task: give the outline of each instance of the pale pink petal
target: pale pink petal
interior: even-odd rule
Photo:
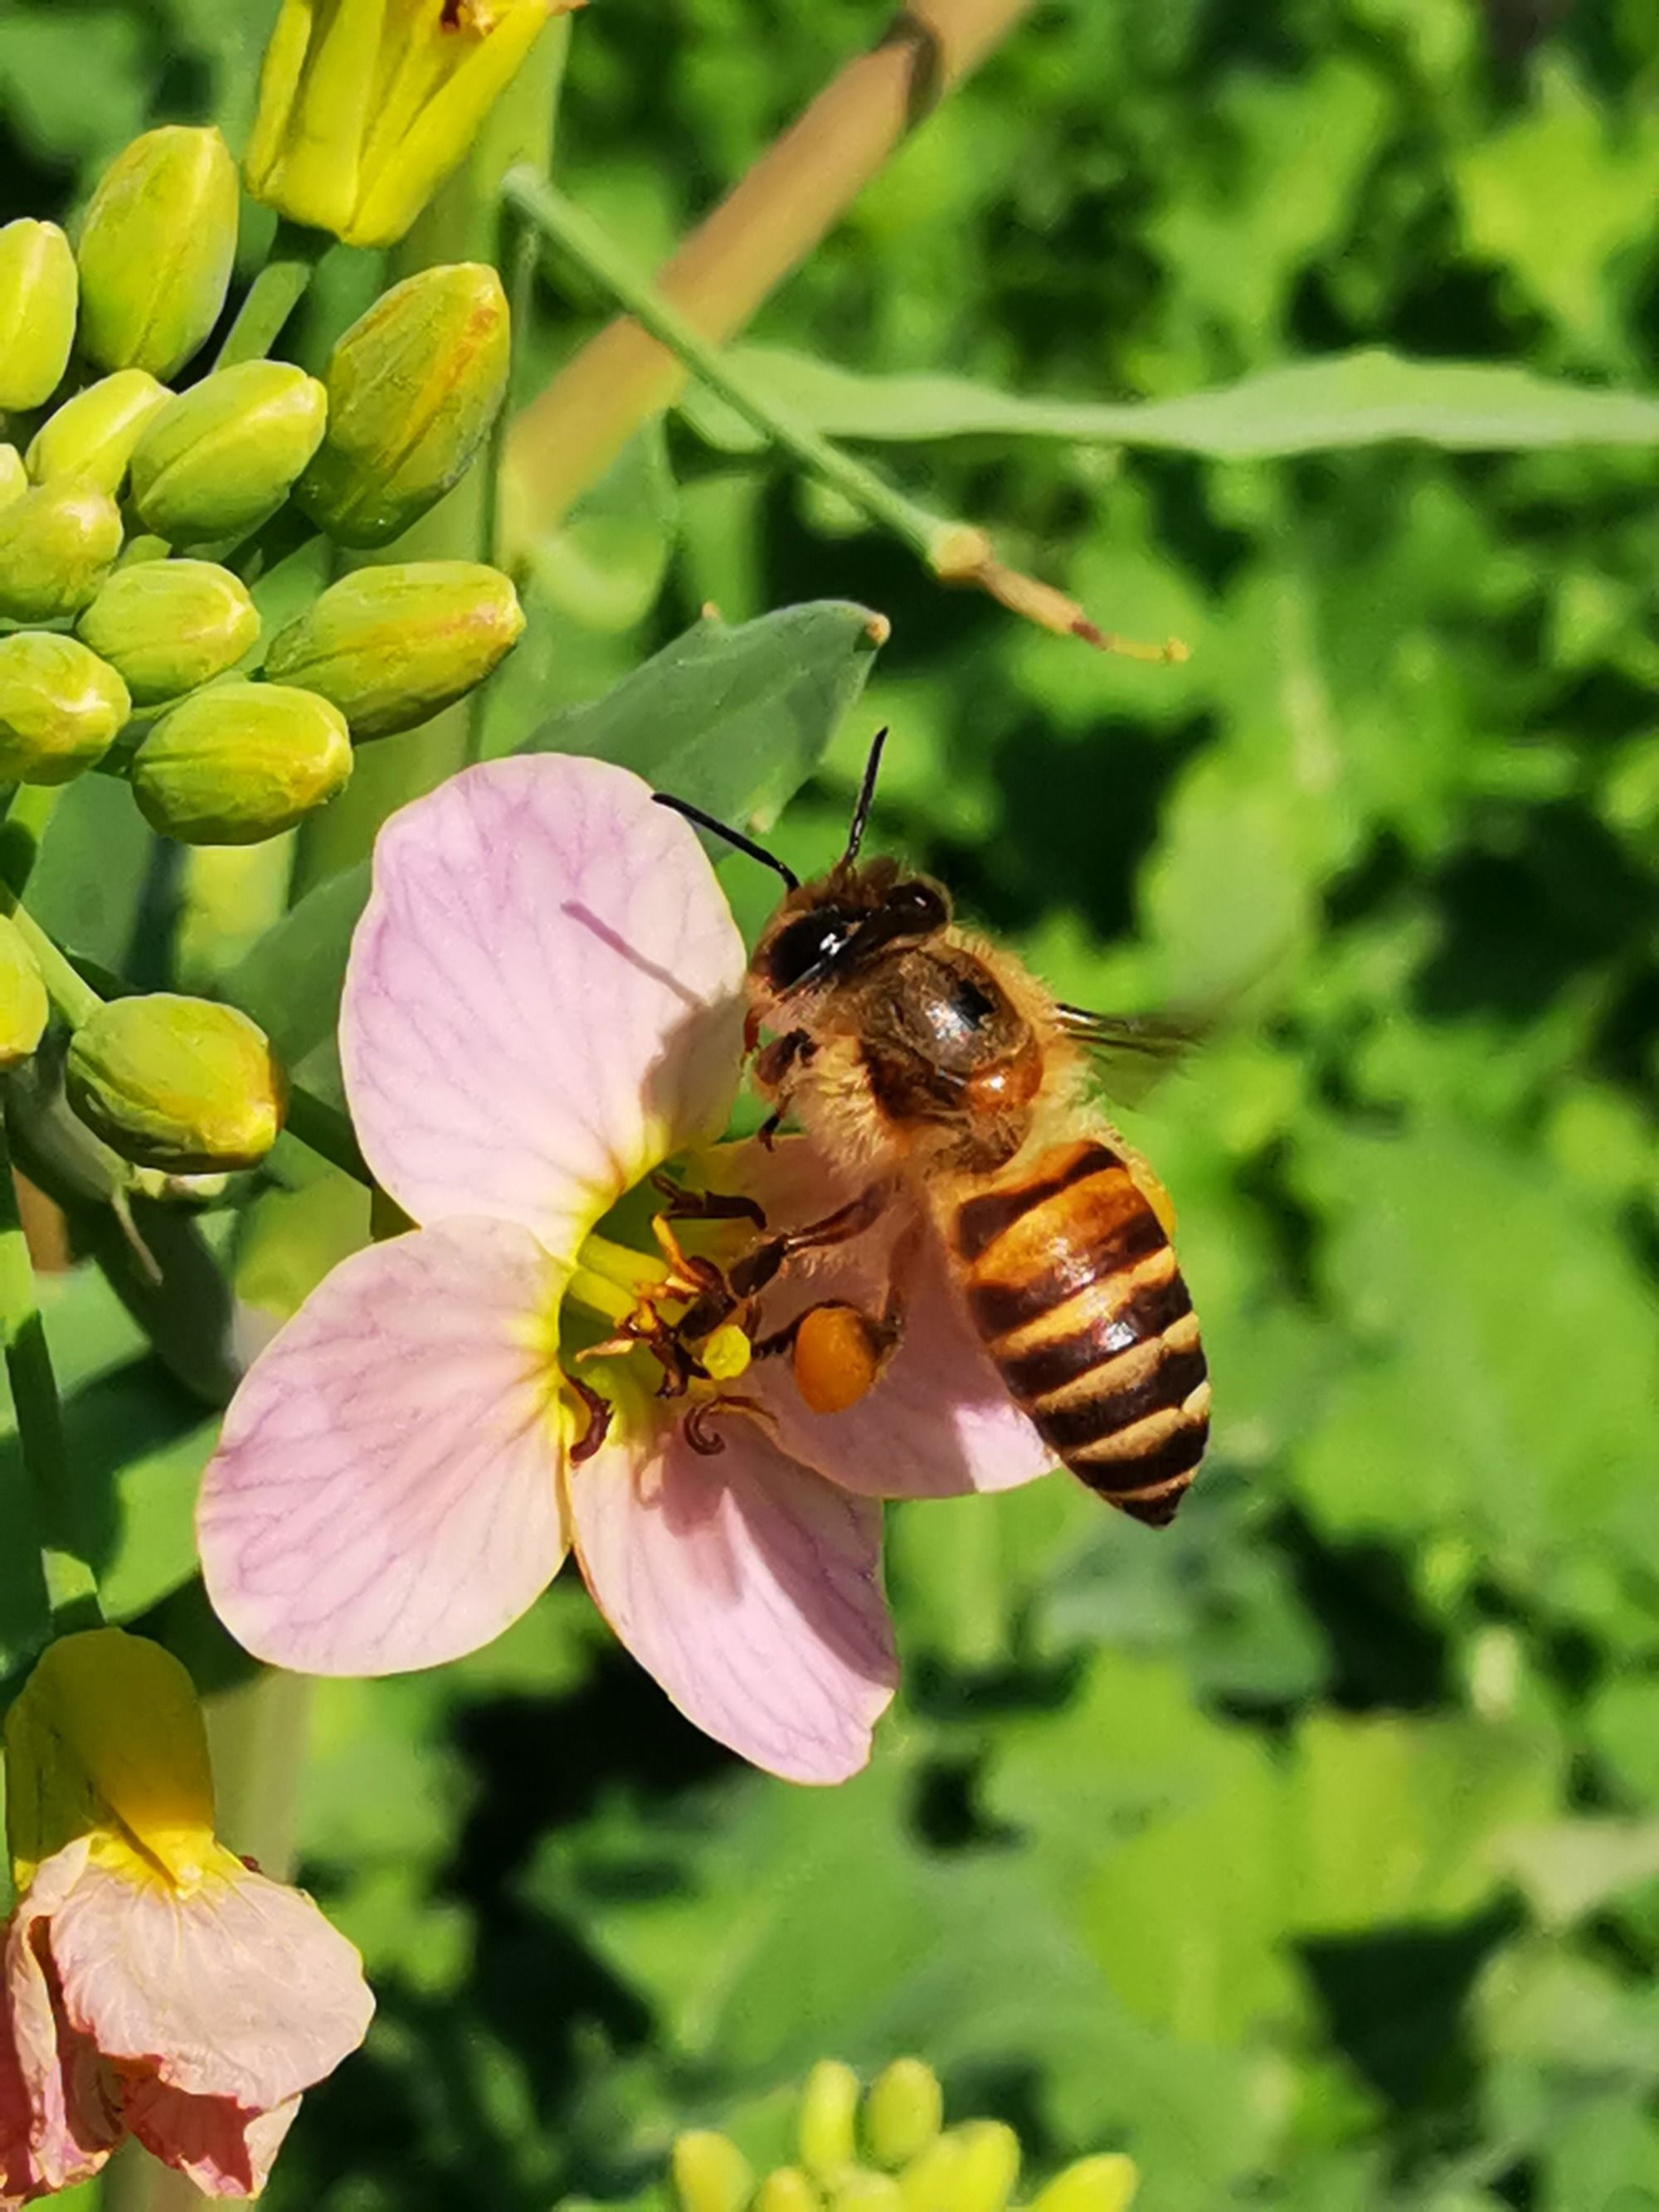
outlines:
[[[550,755],[489,763],[467,770],[393,817],[375,846],[373,894],[355,936],[342,1002],[341,1055],[357,1135],[377,1178],[416,1221],[487,1212],[521,1223],[567,1256],[614,1200],[673,1151],[720,1131],[740,1078],[742,944],[722,892],[693,831],[629,772],[599,761]]]
[[[72,2027],[46,1966],[51,1921],[88,1873],[88,1845],[82,1838],[41,1864],[8,1924],[5,1958],[8,2051],[3,2069],[21,2092],[27,2113],[25,2142],[18,2147],[8,2117],[5,2171],[0,2185],[25,2197],[58,2190],[89,2178],[101,2167],[122,2133],[114,2081],[89,2038]]]
[[[51,1922],[50,1941],[68,2019],[124,2070],[141,2063],[167,2086],[196,2098],[228,2099],[253,2112],[277,2106],[328,2074],[362,2041],[374,2008],[357,1953],[303,1892],[269,1880],[221,1851],[199,1886],[186,1893],[164,1882],[138,1883],[125,1874],[91,1864]]]
[[[231,1404],[198,1505],[198,1543],[209,1596],[228,1627],[256,1656],[304,1672],[369,1675],[435,1664],[485,1644],[526,1610],[559,1568],[566,1548],[556,1489],[560,1447],[551,1402],[546,1330],[562,1274],[527,1231],[506,1221],[473,1218],[409,1235],[352,1255],[327,1278],[254,1363]]]
[[[124,2112],[131,2131],[153,2155],[186,2174],[203,2194],[214,2198],[246,2198],[259,2195],[277,2151],[299,2109],[297,2095],[267,2112],[251,2112],[228,2100],[191,2096],[146,2076],[124,2084]]]
[[[695,1725],[758,1765],[797,1782],[829,1783],[843,1779],[866,1764],[873,1724],[890,1700],[897,1669],[880,1574],[880,1508],[838,1490],[783,1457],[750,1419],[731,1416],[720,1424],[727,1448],[716,1457],[694,1454],[676,1426],[659,1428],[647,1458],[619,1440],[570,1472],[571,1509],[577,1553],[592,1595],[621,1639]]]
[[[775,1411],[782,1450],[847,1489],[877,1497],[937,1497],[1013,1488],[1053,1469],[1055,1457],[1012,1401],[963,1311],[936,1238],[926,1230],[908,1297],[902,1340],[879,1381],[862,1400],[842,1413],[815,1413],[805,1406],[793,1385],[787,1357],[756,1364],[744,1383]],[[868,1232],[788,1268],[766,1293],[759,1324],[763,1334],[781,1328],[807,1306],[823,1299],[845,1299],[875,1315],[884,1309],[892,1246],[915,1211],[899,1200]],[[769,1153],[757,1142],[728,1149],[715,1172],[722,1187],[743,1189],[757,1199],[767,1212],[769,1229],[791,1229],[826,1215],[854,1193],[855,1184],[831,1175],[806,1139],[789,1138]]]

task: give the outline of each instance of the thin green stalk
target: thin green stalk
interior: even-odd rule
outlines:
[[[100,994],[86,982],[51,938],[28,914],[9,884],[0,882],[0,912],[8,915],[33,957],[53,1004],[72,1028],[82,1025],[102,1003]]]
[[[301,1086],[290,1085],[285,1125],[288,1132],[313,1152],[365,1186],[373,1188],[373,1178],[361,1152],[349,1117],[337,1108]]]
[[[23,892],[33,868],[46,828],[60,795],[60,787],[25,785],[14,788],[0,823],[0,879],[15,893]]]
[[[40,1308],[12,1172],[3,1111],[0,1111],[0,1335],[24,1465],[33,1495],[47,1596],[54,1626],[60,1633],[98,1625],[102,1620],[96,1577],[81,1529],[60,1402]]]
[[[534,280],[540,253],[540,237],[510,201],[501,200],[498,254],[505,276],[509,307],[510,354],[507,404],[502,406],[492,427],[483,465],[485,477],[481,557],[489,565],[501,566],[502,545],[500,484],[507,449],[514,393],[517,388],[519,364],[533,308]],[[479,685],[467,702],[466,763],[472,765],[483,757],[488,713],[489,687]]]
[[[696,376],[769,440],[911,547],[936,573],[955,568],[954,552],[966,526],[940,518],[905,496],[878,475],[755,387],[627,258],[596,223],[546,179],[521,167],[503,179],[502,197]]]
[[[270,258],[253,280],[215,362],[216,370],[266,356],[312,283],[319,261],[335,241],[330,234],[283,221],[278,225]]]

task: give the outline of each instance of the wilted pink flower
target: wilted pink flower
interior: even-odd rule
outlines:
[[[356,1954],[303,1893],[266,1878],[216,1842],[204,1732],[187,1674],[161,1647],[115,1630],[97,1630],[52,1645],[7,1717],[7,1818],[19,1899],[4,1931],[4,2003],[0,2008],[0,2205],[23,2204],[94,2175],[128,2132],[212,2197],[257,2196],[305,2090],[361,2044],[374,2007]]]
[[[694,1723],[757,1764],[795,1780],[830,1783],[860,1768],[896,1667],[880,1576],[880,1498],[999,1488],[1042,1472],[1052,1458],[1011,1404],[934,1270],[916,1288],[905,1340],[874,1390],[844,1413],[809,1413],[775,1362],[749,1370],[749,1342],[730,1322],[698,1348],[710,1376],[665,1400],[652,1352],[580,1364],[583,1311],[617,1322],[669,1273],[605,1218],[672,1158],[691,1186],[756,1195],[775,1229],[819,1217],[842,1197],[805,1144],[717,1146],[742,1079],[744,948],[716,878],[692,830],[625,769],[585,759],[542,756],[477,766],[403,810],[383,830],[342,1000],[341,1051],[353,1121],[375,1177],[420,1228],[346,1261],[272,1340],[238,1390],[206,1479],[198,1527],[213,1604],[243,1644],[265,1659],[314,1673],[374,1674],[436,1663],[481,1646],[526,1610],[574,1547],[591,1592],[619,1636]],[[875,1237],[823,1257],[810,1283],[769,1291],[766,1327],[881,1268]],[[606,1441],[584,1457],[592,1433],[574,1383],[599,1386],[614,1413]]]

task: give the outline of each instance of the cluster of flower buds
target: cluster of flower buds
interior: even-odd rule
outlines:
[[[228,561],[288,503],[340,546],[378,549],[402,532],[455,483],[476,458],[505,398],[509,344],[507,302],[494,269],[473,264],[433,267],[392,288],[340,337],[319,378],[280,360],[234,361],[174,388],[222,314],[235,255],[239,186],[234,163],[216,130],[170,127],[145,133],[118,157],[95,191],[75,246],[54,224],[19,220],[0,229],[0,411],[25,417],[32,435],[0,446],[0,782],[62,783],[104,762],[128,775],[143,816],[161,834],[193,844],[241,844],[276,836],[334,797],[351,774],[354,743],[412,727],[482,683],[518,639],[523,620],[511,582],[495,568],[454,562],[371,568],[350,574],[285,630],[265,641],[252,597]],[[87,374],[50,412],[46,410],[77,359]]]
[[[735,2142],[708,2130],[682,2134],[672,2148],[672,2185],[679,2212],[1009,2212],[1019,2179],[1023,2153],[1014,2132],[1000,2122],[974,2121],[944,2129],[942,2094],[937,2076],[920,2060],[902,2057],[879,2075],[865,2094],[852,2069],[828,2060],[814,2069],[805,2086],[797,2118],[797,2162],[759,2178]],[[1030,2212],[1127,2212],[1138,2186],[1138,2170],[1126,2155],[1107,2153],[1071,2165],[1030,2200]]]

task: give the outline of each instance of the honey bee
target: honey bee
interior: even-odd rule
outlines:
[[[1160,1182],[1091,1099],[1087,1077],[1090,1049],[1160,1053],[1176,1035],[1156,1023],[1091,1015],[1059,1002],[1013,957],[956,926],[945,890],[890,859],[859,860],[886,732],[873,742],[845,850],[828,873],[805,884],[764,848],[682,801],[660,800],[774,869],[787,886],[747,969],[748,1033],[755,1082],[772,1109],[767,1136],[789,1115],[830,1160],[857,1174],[860,1194],[820,1222],[761,1241],[731,1274],[734,1291],[753,1296],[793,1257],[859,1236],[895,1206],[904,1208],[884,1309],[878,1315],[825,1300],[756,1352],[791,1352],[802,1397],[818,1412],[848,1405],[877,1379],[902,1334],[906,1284],[926,1238],[937,1240],[965,1313],[1012,1398],[1072,1474],[1136,1521],[1159,1527],[1171,1521],[1206,1450],[1211,1393],[1197,1320],[1170,1239],[1174,1212]]]

